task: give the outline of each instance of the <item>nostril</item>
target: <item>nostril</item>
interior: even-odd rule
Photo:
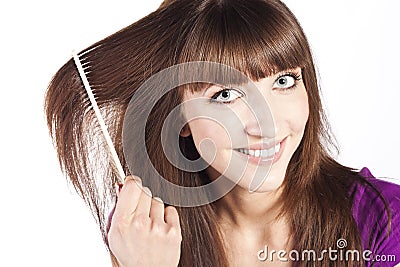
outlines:
[[[262,132],[260,127],[258,125],[254,125],[255,124],[251,125],[246,125],[245,130],[245,131],[248,135],[257,136],[261,136],[261,132]]]
[[[266,124],[262,125],[255,123],[251,123],[253,124],[247,124],[244,129],[244,132],[248,135],[253,136],[264,139],[274,139],[275,137],[275,129],[274,125],[267,126],[269,125]]]

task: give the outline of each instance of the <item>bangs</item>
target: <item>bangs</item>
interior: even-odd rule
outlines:
[[[205,3],[197,14],[191,14],[191,20],[195,20],[191,29],[186,29],[187,34],[177,63],[182,63],[194,61],[204,61],[225,64],[241,72],[254,81],[267,77],[281,71],[298,67],[303,68],[306,64],[309,52],[307,42],[300,26],[290,11],[281,3],[272,5],[266,2],[258,0],[234,1],[219,1],[215,0]],[[197,91],[204,88],[205,83],[200,83],[191,90]]]

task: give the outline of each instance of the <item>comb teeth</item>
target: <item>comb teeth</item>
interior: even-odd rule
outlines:
[[[95,99],[95,97],[91,88],[89,82],[85,73],[85,69],[88,69],[90,66],[88,62],[84,62],[85,68],[83,68],[82,64],[76,52],[73,50],[72,54],[74,61],[88,96],[92,107],[94,111],[98,121],[100,125],[101,130],[105,139],[113,160],[118,172],[117,178],[119,183],[123,184],[124,179],[126,175],[125,174],[121,163],[118,157],[117,153],[113,144],[110,136],[99,108]]]

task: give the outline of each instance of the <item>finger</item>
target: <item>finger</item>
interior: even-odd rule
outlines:
[[[150,218],[161,223],[165,223],[164,218],[164,204],[160,198],[156,197],[152,199],[152,201],[150,209]]]
[[[165,208],[165,222],[173,227],[179,228],[180,229],[179,215],[175,207],[171,206],[169,206]]]
[[[139,202],[137,206],[135,212],[135,216],[137,213],[137,215],[141,214],[149,216],[151,203],[152,199],[152,194],[149,188],[147,187],[143,187],[142,190],[140,197]]]
[[[134,212],[137,207],[141,194],[142,189],[141,180],[138,176],[131,177],[133,176],[128,176],[125,180],[125,182],[121,189],[119,193],[118,201],[117,201],[114,213],[113,218],[119,218],[128,219],[132,218]]]

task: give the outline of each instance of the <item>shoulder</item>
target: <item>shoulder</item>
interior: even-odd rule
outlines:
[[[384,202],[380,201],[381,200],[378,193],[380,193],[387,203],[394,207],[392,208],[400,208],[400,184],[398,184],[384,180],[374,177],[368,168],[365,167],[360,170],[359,175],[366,179],[364,180],[373,186],[373,188],[367,184],[362,184],[358,183],[353,186],[354,201],[370,201],[374,204],[378,206],[384,205]]]
[[[370,250],[375,257],[387,257],[394,254],[394,256],[388,266],[393,266],[394,263],[400,262],[400,185],[380,179],[374,177],[368,168],[364,168],[358,173],[363,177],[364,183],[355,183],[350,192],[353,198],[353,216],[360,232],[361,237],[364,249]]]

